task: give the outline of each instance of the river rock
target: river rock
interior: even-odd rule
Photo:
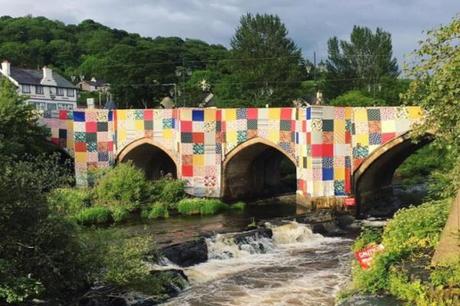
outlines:
[[[347,232],[338,227],[334,222],[324,222],[322,223],[313,224],[311,225],[313,233],[318,233],[325,236],[342,236],[347,234]]]
[[[182,267],[186,267],[198,264],[207,261],[208,257],[208,251],[206,242],[204,238],[199,238],[199,239],[188,241],[181,243],[175,244],[165,247],[160,250],[160,253],[165,257],[171,262],[177,265]]]
[[[258,240],[261,238],[272,238],[273,234],[272,230],[269,228],[267,228],[262,227],[252,230],[238,233],[234,234],[233,238],[236,244],[240,245],[246,243],[251,240]]]

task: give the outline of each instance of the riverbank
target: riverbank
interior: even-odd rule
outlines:
[[[367,298],[373,298],[379,295],[393,295],[401,304],[420,305],[457,305],[460,301],[460,259],[444,266],[431,266],[431,259],[443,228],[446,223],[448,212],[451,205],[451,199],[425,203],[416,207],[401,209],[385,226],[382,230],[368,228],[363,231],[353,245],[353,251],[359,251],[367,246],[380,245],[383,251],[375,254],[369,268],[360,266],[355,259],[352,268],[352,281],[348,288],[341,292],[338,305],[359,305],[358,301]],[[381,305],[394,305],[394,301],[388,304]]]

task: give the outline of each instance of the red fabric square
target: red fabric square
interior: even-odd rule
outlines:
[[[144,120],[153,120],[153,110],[145,110],[144,113]]]
[[[352,137],[350,132],[345,132],[345,142],[346,144],[350,144],[352,141]]]
[[[196,132],[192,134],[192,139],[193,143],[201,144],[204,143],[204,133],[200,133]]]
[[[306,135],[306,144],[311,144],[311,132],[307,132]]]
[[[51,138],[51,142],[54,144],[59,145],[59,138]]]
[[[97,131],[97,122],[86,122],[85,124],[85,128],[87,133],[96,133]]]
[[[299,190],[304,191],[305,189],[305,181],[300,179],[298,179],[297,182],[297,190]]]
[[[293,120],[291,122],[291,131],[295,131],[296,129],[296,122],[297,121]]]
[[[383,144],[395,138],[396,137],[396,133],[382,133],[382,144]]]
[[[221,121],[221,110],[217,110],[216,113],[216,121]]]
[[[322,156],[325,157],[333,157],[333,144],[322,144]]]
[[[189,166],[183,165],[182,168],[182,176],[185,177],[192,177],[193,175],[193,166]]]
[[[181,121],[181,131],[184,132],[192,132],[192,121]]]
[[[354,159],[353,162],[354,169],[357,169],[361,163],[362,163],[363,159]]]
[[[224,121],[222,121],[221,126],[221,131],[224,132],[226,131],[226,122]]]
[[[81,142],[76,142],[75,145],[75,152],[85,152],[87,151],[86,144],[87,143]]]
[[[322,145],[320,144],[314,144],[312,145],[311,146],[311,151],[312,157],[320,157],[324,156],[322,154]]]
[[[113,141],[108,141],[107,144],[107,148],[108,152],[112,152],[113,150]]]
[[[67,118],[67,111],[65,110],[60,110],[59,113],[59,119],[64,120],[68,119]]]
[[[306,123],[306,121],[302,121],[302,132],[306,132],[307,131],[306,126],[307,121]]]
[[[253,120],[258,119],[258,112],[256,108],[248,108],[247,111],[247,119],[251,119]]]
[[[345,171],[345,193],[351,193],[351,169],[346,168]]]
[[[290,108],[282,108],[281,111],[281,119],[284,120],[291,120],[292,109]]]

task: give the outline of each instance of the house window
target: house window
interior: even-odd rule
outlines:
[[[57,88],[56,93],[57,96],[64,96],[64,88]]]
[[[22,93],[31,93],[31,90],[30,85],[22,85]]]
[[[36,86],[35,89],[35,93],[38,94],[43,95],[44,91],[44,90],[43,86]]]
[[[67,89],[67,96],[70,97],[74,97],[74,90],[72,89]]]

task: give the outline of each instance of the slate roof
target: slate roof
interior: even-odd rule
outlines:
[[[41,81],[43,77],[43,71],[39,70],[25,69],[21,68],[11,67],[10,70],[10,76],[20,84],[41,85]],[[57,84],[57,87],[62,87],[66,88],[79,89],[69,81],[63,77],[59,74],[53,71],[53,77]]]

